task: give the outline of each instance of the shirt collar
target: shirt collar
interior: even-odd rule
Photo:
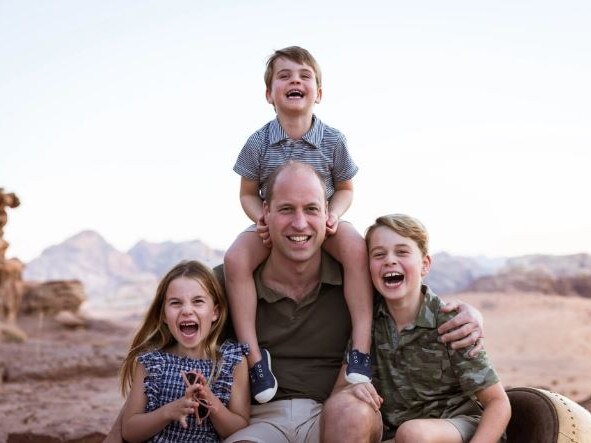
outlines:
[[[320,284],[318,288],[318,292],[307,300],[303,300],[302,303],[305,303],[317,297],[321,286],[326,285],[338,286],[342,285],[342,275],[339,263],[322,249]],[[258,297],[263,299],[270,303],[278,301],[286,297],[274,291],[264,285],[261,278],[263,268],[265,263],[262,263],[257,269],[254,274],[255,283],[257,291]]]
[[[314,115],[312,117],[312,124],[308,132],[303,135],[302,139],[310,145],[317,148],[320,148],[322,139],[324,126],[320,120]],[[278,117],[270,122],[269,131],[269,142],[271,146],[276,145],[285,140],[289,139],[289,137],[281,126]]]
[[[421,285],[421,293],[423,297],[422,303],[414,323],[414,327],[420,327],[432,329],[437,328],[436,319],[436,313],[438,312],[439,304],[435,295],[427,285]],[[390,317],[390,315],[385,302],[381,295],[377,294],[378,300],[377,310],[376,311],[378,316],[385,316]]]

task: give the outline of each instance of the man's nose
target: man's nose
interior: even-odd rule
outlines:
[[[292,225],[296,228],[305,228],[307,224],[307,220],[305,215],[303,211],[295,210],[293,216],[292,221]]]

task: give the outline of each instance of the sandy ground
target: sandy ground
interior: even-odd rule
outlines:
[[[25,344],[0,344],[0,373],[4,369],[0,386],[0,442],[102,442],[124,401],[118,391],[117,371],[137,320],[119,318],[116,323],[97,319],[91,321],[86,329],[66,330],[50,319],[24,318],[19,320],[21,326],[30,336]],[[591,300],[531,294],[462,294],[459,298],[473,304],[483,312],[485,319],[486,347],[506,387],[525,386],[541,387],[558,392],[590,407],[591,389]]]

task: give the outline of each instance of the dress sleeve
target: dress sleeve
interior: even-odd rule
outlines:
[[[249,348],[248,344],[238,343],[227,339],[220,347],[221,360],[220,364],[221,366],[219,375],[214,383],[213,391],[216,396],[221,400],[223,404],[227,406],[230,398],[233,381],[233,372],[236,367],[249,352]]]
[[[163,380],[164,366],[164,361],[161,355],[154,352],[143,354],[138,357],[138,362],[144,366],[147,375],[144,379],[144,392],[147,398],[145,412],[150,412],[157,409],[161,406],[160,402],[161,394],[161,381]]]

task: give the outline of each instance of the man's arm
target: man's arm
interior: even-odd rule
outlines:
[[[453,318],[439,326],[438,330],[442,343],[450,343],[451,349],[461,349],[473,346],[468,355],[473,358],[484,348],[483,319],[482,315],[478,309],[466,303],[454,299],[447,302],[442,308],[442,312],[449,312],[457,310],[457,314]]]

